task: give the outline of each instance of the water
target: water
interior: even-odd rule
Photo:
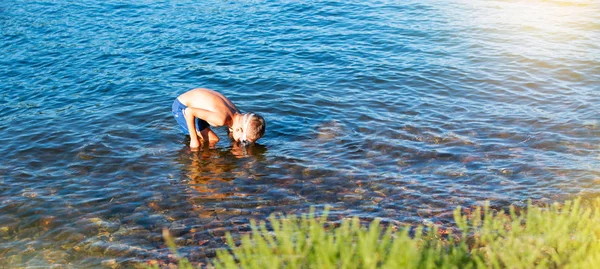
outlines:
[[[56,263],[71,267],[124,267],[151,260],[170,261],[160,234],[163,226],[171,229],[182,254],[197,262],[204,262],[223,246],[223,234],[228,231],[237,236],[248,232],[250,219],[261,220],[273,212],[297,214],[330,206],[332,219],[356,215],[367,221],[377,217],[390,224],[428,224],[451,225],[451,210],[457,206],[470,207],[489,200],[493,206],[522,205],[528,200],[545,203],[577,197],[598,197],[600,177],[600,4],[596,1],[206,1],[137,1],[129,4],[116,1],[5,1],[0,2],[0,235],[0,264],[10,267],[45,267]],[[241,110],[259,112],[267,121],[267,133],[258,146],[242,150],[223,138],[216,146],[192,154],[169,109],[176,95],[195,87],[208,87],[226,94]]]

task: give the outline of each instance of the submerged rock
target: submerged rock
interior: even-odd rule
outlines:
[[[34,239],[38,237],[43,231],[40,227],[30,227],[32,228],[28,228],[18,231],[18,233],[16,233],[16,237],[20,239],[26,239],[24,238],[30,239]]]
[[[317,139],[322,142],[332,141],[332,140],[336,139],[341,136],[344,132],[343,126],[341,124],[334,120],[322,124],[322,125],[317,128]]]
[[[150,231],[139,225],[136,225],[132,226],[122,226],[116,231],[111,235],[116,236],[134,236],[139,237],[148,238],[152,235],[151,231]]]
[[[101,265],[113,268],[116,268],[118,264],[116,260],[117,259],[106,259],[101,262]]]
[[[138,247],[134,247],[127,244],[109,244],[111,245],[107,245],[104,251],[104,255],[106,256],[119,257],[126,257],[139,254],[140,253],[144,251],[142,249]]]
[[[56,264],[60,265],[61,264],[67,264],[69,259],[70,255],[68,252],[64,251],[52,250],[48,250],[50,251],[44,251],[42,254],[45,259],[51,264]]]

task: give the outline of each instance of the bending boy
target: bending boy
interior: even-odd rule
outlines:
[[[264,135],[266,125],[264,119],[260,115],[252,113],[241,113],[233,103],[228,98],[217,92],[209,89],[197,88],[184,93],[177,97],[172,106],[172,111],[175,118],[185,133],[189,133],[190,137],[190,149],[196,149],[200,146],[200,141],[216,142],[220,139],[209,127],[225,126],[229,127],[229,135],[234,141],[244,143],[254,143]]]

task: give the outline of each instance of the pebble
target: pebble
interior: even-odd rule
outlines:
[[[175,223],[174,221],[168,229],[171,236],[177,237],[181,236],[189,231],[189,228],[184,224],[180,221],[176,221]]]
[[[241,224],[243,225],[239,225],[235,227],[235,231],[236,230],[240,232],[247,232],[252,231],[252,226],[249,224]]]
[[[185,246],[195,245],[194,241],[192,239],[181,237],[179,237],[174,239],[175,244],[180,247]]]
[[[70,256],[66,251],[49,250],[44,252],[43,253],[44,258],[50,262],[52,264],[65,264]]]
[[[513,170],[504,168],[500,170],[501,174],[509,176],[512,176],[514,174]]]
[[[154,214],[144,218],[137,222],[137,223],[146,227],[155,227],[157,228],[168,227],[170,224],[168,220],[164,215],[158,214]]]
[[[385,215],[389,217],[391,216],[395,216],[396,214],[396,210],[392,209],[384,209],[384,211]]]
[[[142,226],[136,225],[132,225],[134,226],[121,226],[118,230],[111,234],[113,236],[135,236],[147,238],[151,236],[153,234],[148,230],[147,230]]]
[[[0,227],[0,238],[7,240],[9,239],[10,233],[10,229],[8,227],[4,226],[2,227]]]
[[[360,208],[368,212],[375,212],[380,210],[381,208],[377,206],[373,205],[366,205],[368,206],[363,206]]]
[[[224,213],[226,210],[226,208],[220,207],[215,207],[214,210],[214,212],[219,213]]]
[[[214,236],[225,236],[226,233],[230,231],[229,230],[228,228],[221,227],[219,228],[215,228],[210,230],[209,232]]]
[[[433,210],[429,209],[418,209],[417,212],[418,215],[422,217],[431,216],[433,212]]]
[[[129,235],[134,235],[138,237],[147,238],[152,234],[150,231],[141,226],[132,226],[134,227],[129,227],[127,230],[129,231]]]
[[[152,242],[162,242],[164,240],[162,234],[160,233],[153,233],[148,239]]]
[[[116,260],[117,259],[106,259],[108,260],[104,260],[100,263],[104,266],[107,266],[112,268],[116,268],[118,264]]]
[[[103,253],[107,246],[107,243],[103,241],[97,241],[89,240],[92,242],[85,247],[85,251],[90,254],[96,254],[99,256]]]
[[[430,219],[423,219],[422,222],[422,224],[429,227],[429,226],[433,226],[434,225],[434,221],[433,223]]]
[[[229,219],[229,223],[233,225],[246,224],[250,222],[248,218],[246,217],[234,217]]]
[[[191,236],[192,238],[200,243],[201,242],[210,240],[212,237],[208,231],[201,231],[199,232],[194,232]]]
[[[363,194],[367,191],[363,188],[356,188],[354,192],[358,194]]]
[[[39,194],[36,192],[30,191],[26,191],[22,193],[22,196],[25,197],[30,198],[34,198],[38,196]]]
[[[192,260],[198,260],[203,259],[207,257],[205,253],[202,251],[192,251],[189,255],[189,259]]]
[[[83,240],[85,239],[85,235],[84,235],[80,233],[75,233],[68,235],[68,236],[62,244],[61,243],[61,248],[66,250],[71,249]]]
[[[136,223],[140,220],[146,217],[147,214],[140,212],[136,212],[124,218],[123,219],[124,222],[132,223]]]
[[[242,210],[238,208],[232,208],[227,211],[232,215],[240,215],[242,214]]]
[[[362,195],[354,194],[347,194],[342,197],[342,200],[347,201],[355,201],[362,200],[363,196]]]
[[[130,246],[123,244],[112,244],[105,248],[104,254],[108,256],[125,256],[129,253],[131,249]]]
[[[372,197],[371,200],[376,203],[379,203],[385,199],[382,197]]]
[[[108,222],[96,217],[95,218],[91,218],[87,220],[94,225],[100,232],[107,232],[111,233],[116,231],[120,228],[120,223],[114,222]],[[89,225],[87,226],[91,226],[93,225]]]

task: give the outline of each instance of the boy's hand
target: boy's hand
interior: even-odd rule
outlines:
[[[192,151],[197,151],[200,145],[198,139],[191,139],[190,142],[190,147]]]

